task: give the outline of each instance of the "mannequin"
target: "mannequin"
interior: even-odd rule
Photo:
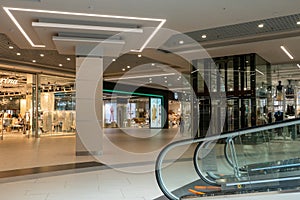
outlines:
[[[289,84],[287,85],[286,94],[286,98],[294,98],[294,90],[291,84],[291,80],[288,80]]]
[[[276,87],[276,93],[277,101],[282,101],[283,99],[283,91],[282,93],[283,89],[283,86],[281,85],[281,81],[278,81],[278,85]]]

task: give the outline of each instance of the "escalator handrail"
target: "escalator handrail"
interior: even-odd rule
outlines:
[[[168,199],[173,200],[178,200],[178,197],[177,197],[170,192],[168,190],[166,187],[162,178],[162,174],[161,172],[162,166],[162,162],[164,159],[164,158],[169,150],[174,148],[175,147],[179,146],[192,144],[194,143],[194,139],[184,139],[186,140],[182,140],[171,143],[164,147],[162,151],[160,152],[156,161],[155,169],[155,173],[156,179],[161,190]],[[200,140],[199,142],[201,142]]]
[[[170,200],[175,200],[180,199],[170,192],[168,190],[166,187],[162,178],[162,172],[161,174],[162,165],[164,158],[169,150],[173,149],[175,147],[186,145],[190,145],[196,143],[200,143],[217,140],[223,139],[231,137],[232,138],[243,135],[251,133],[256,133],[256,132],[279,128],[293,125],[300,124],[300,118],[295,118],[297,119],[293,119],[275,123],[259,126],[244,129],[236,131],[228,132],[226,134],[214,135],[210,136],[191,139],[187,139],[174,142],[169,144],[165,147],[162,150],[159,154],[156,161],[155,170],[155,174],[157,182],[161,190],[167,198],[172,199]]]

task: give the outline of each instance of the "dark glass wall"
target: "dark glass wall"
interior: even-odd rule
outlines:
[[[199,101],[199,117],[200,121],[199,126],[199,136],[205,136],[209,127],[210,121],[212,118],[211,114],[213,107],[211,101],[211,95],[216,95],[213,93],[225,92],[227,104],[226,107],[226,117],[224,126],[220,125],[222,128],[221,132],[225,132],[258,125],[258,118],[261,117],[261,104],[257,105],[258,99],[263,100],[268,105],[271,101],[268,96],[262,96],[256,92],[261,87],[257,87],[263,85],[263,88],[268,88],[271,84],[271,71],[270,64],[258,55],[254,54],[248,54],[244,55],[240,55],[230,56],[194,61],[194,68],[199,70],[199,74],[193,74],[193,86],[197,94]],[[222,112],[220,109],[215,112]]]

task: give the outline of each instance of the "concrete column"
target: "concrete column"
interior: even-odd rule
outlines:
[[[103,138],[103,93],[102,95],[103,87],[103,58],[99,56],[87,57],[89,56],[78,56],[76,59],[76,127],[77,131],[76,136],[76,156],[85,155],[101,155],[103,150],[103,144],[102,146]]]

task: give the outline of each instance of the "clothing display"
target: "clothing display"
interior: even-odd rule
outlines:
[[[295,109],[293,105],[287,105],[286,115],[291,115],[289,116],[295,115]]]
[[[275,122],[278,122],[283,120],[283,112],[279,111],[277,111],[277,113],[276,111],[274,115],[275,119]]]
[[[290,83],[287,85],[286,92],[286,98],[292,99],[293,97],[294,99],[294,90],[292,85],[291,84],[291,80],[287,81]]]

